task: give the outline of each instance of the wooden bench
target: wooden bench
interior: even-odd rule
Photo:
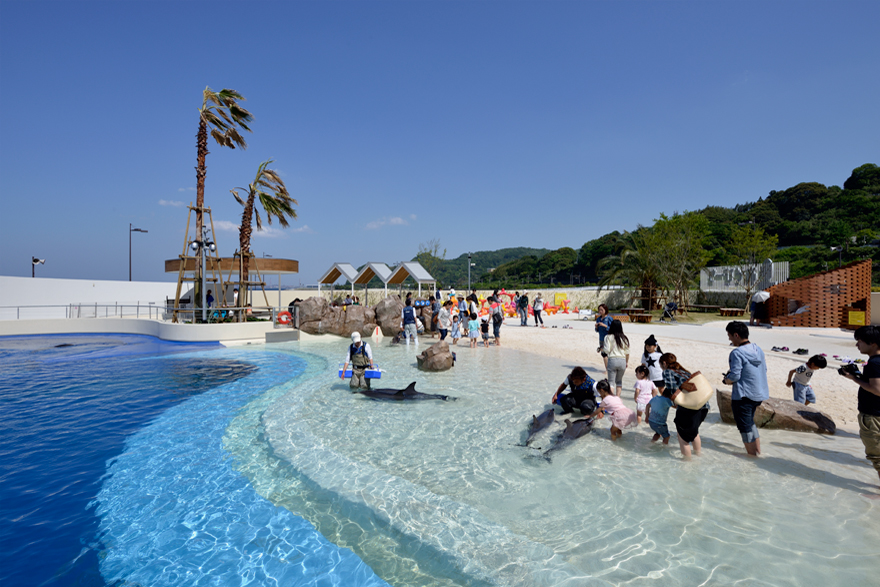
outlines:
[[[641,308],[637,308],[633,307],[634,308],[621,308],[620,311],[627,315],[639,314],[644,312],[645,311]]]
[[[721,316],[731,317],[744,316],[744,309],[738,308],[719,308],[719,312]]]
[[[646,313],[640,313],[638,314],[630,314],[629,316],[631,321],[637,323],[650,323],[654,315]]]
[[[688,310],[692,310],[700,312],[709,312],[720,311],[721,307],[717,305],[704,305],[694,304],[688,306]]]

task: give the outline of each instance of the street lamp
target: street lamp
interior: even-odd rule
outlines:
[[[201,258],[201,265],[203,269],[206,265],[205,260],[206,248],[212,252],[216,250],[215,242],[208,240],[207,228],[204,224],[202,227],[202,236],[201,240],[191,241],[190,246],[194,252],[198,252]],[[203,270],[201,276],[201,298],[202,318],[203,322],[207,320],[206,301],[205,278],[205,271]],[[194,320],[195,323],[195,315]]]
[[[472,291],[471,290],[471,267],[475,267],[475,264],[471,262],[471,255],[469,252],[468,257],[468,292]]]
[[[35,276],[35,269],[36,265],[45,263],[45,259],[40,259],[36,257],[32,257],[32,278],[36,277]]]
[[[836,247],[830,247],[830,249],[833,253],[835,251],[839,252],[839,267],[843,266],[842,265],[842,254],[843,246],[838,246]]]
[[[132,228],[133,225],[130,222],[129,255],[129,281],[132,281],[132,242],[131,233],[136,232],[147,233],[148,231],[143,229],[137,228]]]

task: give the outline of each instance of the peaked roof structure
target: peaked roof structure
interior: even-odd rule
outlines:
[[[417,282],[418,286],[419,296],[421,293],[421,285],[426,284],[436,285],[436,280],[417,262],[404,262],[394,270],[387,283],[394,285],[398,285],[403,283],[408,276]]]
[[[366,286],[374,277],[378,277],[385,285],[385,290],[387,294],[387,286],[392,273],[389,267],[383,263],[371,262],[366,264],[359,274],[358,274],[353,282],[353,284]]]
[[[321,285],[332,285],[341,277],[345,277],[351,284],[352,294],[354,290],[354,282],[358,275],[357,269],[348,263],[334,263],[332,267],[318,280],[318,291],[320,292]]]

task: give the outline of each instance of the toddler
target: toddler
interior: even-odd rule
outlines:
[[[488,320],[487,316],[481,316],[481,322],[480,326],[481,336],[485,347],[488,347],[489,343],[488,339],[489,327]]]
[[[468,333],[470,348],[475,348],[477,347],[479,331],[479,323],[477,319],[477,313],[471,312],[468,317],[469,318],[468,327]]]
[[[621,436],[624,428],[636,425],[636,414],[630,409],[625,407],[621,398],[613,394],[607,380],[601,380],[596,385],[596,389],[602,397],[599,407],[590,417],[604,418],[604,414],[609,414],[612,425],[610,429],[611,438],[614,442]]]
[[[458,315],[454,315],[453,319],[451,332],[452,344],[455,345],[457,344],[457,340],[461,338],[461,333],[460,329],[461,323]]]
[[[789,372],[786,387],[793,387],[793,398],[795,402],[802,403],[808,405],[817,402],[811,384],[811,378],[814,372],[827,366],[827,360],[822,355],[815,355],[808,360],[807,363],[803,364]]]
[[[646,407],[646,419],[649,426],[655,433],[650,442],[655,442],[662,437],[664,445],[668,444],[670,436],[667,424],[668,410],[675,407],[671,398],[672,394],[672,390],[664,389],[662,395],[653,397],[648,403]]]
[[[637,406],[637,423],[642,424],[642,418],[645,413],[646,406],[657,392],[657,388],[653,381],[649,379],[649,369],[641,364],[635,370],[637,381],[635,384],[635,394],[634,399]]]

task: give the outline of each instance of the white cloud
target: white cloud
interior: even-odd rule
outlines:
[[[164,206],[181,207],[185,205],[184,202],[180,201],[176,201],[160,199],[158,203],[159,203],[160,206]]]
[[[178,188],[178,192],[193,191],[197,191],[196,188],[192,187],[188,187],[186,188]]]
[[[388,225],[395,226],[408,225],[410,220],[414,221],[417,217],[413,214],[409,216],[409,220],[401,217],[387,217],[367,223],[365,227],[368,230],[376,230]]]
[[[239,231],[240,224],[229,221],[223,220],[218,220],[213,222],[214,229],[219,232],[233,232],[237,234]]]
[[[266,225],[264,225],[262,230],[258,230],[254,226],[253,237],[272,238],[279,238],[283,236],[285,229],[283,228],[278,228]]]
[[[301,227],[290,229],[288,229],[289,232],[298,233],[312,233],[316,232],[307,225],[304,225]]]

